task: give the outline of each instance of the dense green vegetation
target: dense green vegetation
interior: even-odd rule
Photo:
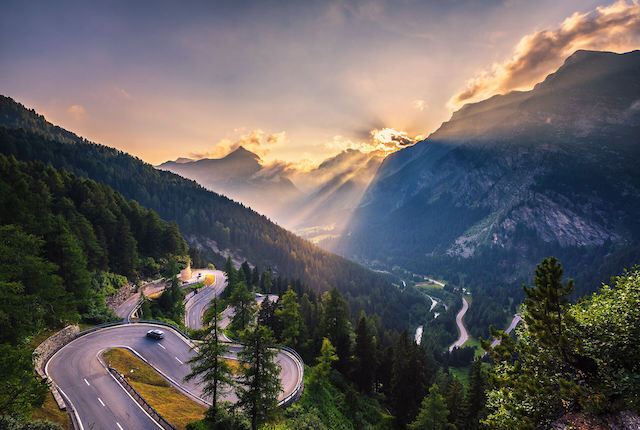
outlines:
[[[296,405],[284,411],[285,422],[279,427],[293,429],[312,428],[323,429],[404,428],[415,419],[428,388],[434,384],[449,398],[464,400],[468,405],[453,411],[446,419],[455,422],[476,423],[484,407],[485,372],[479,361],[470,367],[469,384],[464,386],[447,371],[447,363],[452,360],[449,354],[439,354],[437,360],[432,353],[417,345],[406,331],[399,334],[386,328],[379,317],[361,312],[353,313],[339,291],[335,288],[320,295],[306,286],[300,280],[271,279],[271,272],[252,268],[245,264],[236,270],[228,259],[225,267],[228,283],[225,293],[227,304],[240,291],[244,295],[246,291],[276,294],[280,298],[275,302],[266,299],[256,313],[255,320],[258,326],[267,328],[274,335],[274,342],[296,348],[307,364],[316,364],[305,371],[305,390],[301,399]],[[442,291],[441,296],[451,295],[452,301],[460,296]],[[230,415],[224,414],[225,419],[239,415],[237,410]],[[197,428],[206,428],[206,423],[200,422]]]
[[[573,281],[562,284],[563,269],[556,259],[544,259],[537,269],[533,287],[525,288],[527,298],[524,308],[524,319],[528,326],[519,330],[518,342],[513,342],[504,332],[493,332],[504,340],[500,345],[492,349],[484,342],[496,363],[491,375],[491,388],[488,394],[488,415],[483,422],[492,429],[531,429],[545,427],[553,420],[570,411],[581,411],[599,415],[624,410],[640,411],[640,351],[637,343],[640,333],[640,269],[614,278],[615,286],[604,286],[601,291],[572,306],[568,299],[574,287]]]
[[[230,428],[246,428],[263,423],[289,429],[366,428],[528,429],[546,425],[569,410],[605,414],[623,410],[640,411],[640,358],[636,341],[640,338],[640,269],[624,274],[597,293],[571,306],[570,300],[587,289],[581,283],[591,272],[582,273],[576,282],[562,283],[563,270],[556,259],[544,260],[535,273],[534,286],[523,289],[525,326],[518,329],[517,340],[493,330],[502,341],[486,358],[472,362],[473,349],[462,348],[450,354],[441,351],[455,336],[455,317],[460,296],[447,289],[428,292],[449,304],[449,311],[426,323],[421,347],[415,344],[405,327],[425,322],[430,303],[414,286],[395,288],[383,277],[308,244],[247,209],[179,177],[157,170],[126,154],[82,140],[5,98],[0,104],[0,123],[18,128],[0,127],[0,150],[26,160],[43,160],[26,162],[0,154],[0,380],[0,423],[8,428],[52,428],[45,424],[23,424],[33,408],[43,402],[48,386],[34,375],[29,340],[43,330],[81,321],[94,324],[115,318],[104,304],[104,297],[116,292],[128,281],[161,274],[171,279],[188,256],[199,267],[212,260],[221,266],[225,261],[201,246],[188,248],[177,227],[189,233],[193,246],[208,238],[270,269],[262,271],[245,262],[236,270],[228,259],[225,266],[229,283],[222,304],[235,307],[234,334],[255,346],[247,355],[243,378],[262,392],[239,392],[251,420],[238,410],[219,408],[214,420]],[[505,319],[519,304],[517,293],[498,288],[491,280],[496,268],[473,260],[466,263],[478,265],[475,278],[459,275],[457,265],[434,259],[429,261],[457,285],[472,287],[474,304],[466,318],[472,335],[479,335],[487,323]],[[256,379],[270,360],[264,348],[275,343],[295,348],[307,362],[304,397],[294,406],[282,412],[273,411],[273,373],[265,380]],[[176,279],[156,300],[143,302],[143,314],[182,323],[184,312],[181,288]],[[580,265],[593,263],[600,273],[611,261],[599,262],[597,254],[586,251]],[[280,298],[255,307],[252,292],[277,294]],[[127,198],[134,198],[159,208],[160,215]],[[208,420],[192,424],[194,428],[208,428]],[[577,257],[570,253],[564,256],[575,267]],[[625,261],[636,257],[627,248]]]
[[[541,428],[568,411],[584,411],[601,414],[625,410],[639,411],[640,363],[636,341],[640,333],[640,269],[616,278],[614,287],[604,286],[602,291],[574,305],[568,303],[574,288],[573,282],[561,283],[562,268],[554,258],[543,261],[536,272],[533,287],[525,288],[524,318],[528,326],[519,328],[517,341],[502,332],[492,331],[503,340],[500,346],[493,348],[483,341],[490,354],[472,362],[467,375],[448,367],[468,363],[473,357],[473,348],[463,348],[452,354],[436,354],[417,346],[405,331],[399,335],[387,331],[372,317],[362,314],[354,319],[337,289],[319,296],[297,281],[290,283],[291,288],[278,290],[281,299],[275,303],[265,302],[257,315],[258,321],[272,328],[279,342],[291,345],[296,341],[308,364],[316,364],[306,372],[304,395],[298,404],[285,412],[286,421],[282,428],[359,428],[526,429]],[[241,269],[231,275],[231,279],[245,278]],[[496,363],[491,367],[488,361],[490,356]]]
[[[227,354],[229,349],[227,344],[221,341],[220,337],[219,316],[221,310],[220,301],[217,297],[212,300],[203,320],[206,335],[199,347],[195,356],[188,361],[192,371],[184,378],[188,381],[200,376],[203,383],[202,393],[212,402],[207,414],[207,421],[215,423],[219,421],[218,416],[221,408],[218,403],[221,394],[233,384],[232,372],[228,363],[224,358]]]
[[[519,285],[528,282],[537,262],[552,254],[561,260],[568,274],[577,281],[573,300],[595,291],[611,276],[640,261],[640,170],[637,165],[640,158],[640,110],[631,108],[640,97],[640,51],[619,54],[608,52],[577,51],[563,65],[531,90],[501,95],[464,106],[425,140],[389,155],[382,164],[367,192],[366,202],[355,211],[337,248],[342,254],[384,270],[398,266],[416,273],[445,279],[451,284],[471,288],[475,300],[466,317],[472,336],[485,335],[489,324],[502,328],[524,297]]]
[[[111,186],[125,197],[157,212],[161,218],[168,221],[175,220],[190,243],[198,246],[203,259],[221,266],[225,259],[204,244],[208,241],[215,241],[219,250],[229,249],[256,265],[272,268],[273,273],[300,280],[317,291],[325,291],[335,286],[340,290],[355,312],[363,310],[370,314],[377,313],[391,329],[401,330],[423,315],[411,315],[409,311],[419,298],[414,291],[399,292],[381,275],[368,270],[357,264],[323,250],[272,223],[268,219],[237,203],[205,189],[194,182],[165,171],[158,171],[149,164],[115,149],[91,143],[69,132],[54,126],[32,111],[6,97],[0,97],[0,152],[25,161],[38,160],[44,163]],[[133,232],[137,230],[134,226],[129,226]]]
[[[186,331],[184,324],[185,307],[183,302],[185,295],[185,291],[180,288],[180,282],[177,277],[173,276],[168,287],[164,289],[158,298],[154,299],[150,299],[146,297],[142,297],[142,301],[140,307],[140,311],[142,319],[149,320],[155,320],[164,321],[175,325]]]
[[[456,339],[458,335],[458,331],[456,323],[456,315],[461,307],[460,293],[454,293],[448,286],[446,288],[432,287],[420,287],[420,291],[425,293],[424,301],[429,309],[431,306],[431,300],[429,296],[434,297],[438,302],[423,324],[423,335],[421,340],[421,344],[426,350],[431,351],[437,356],[442,356],[442,354]],[[435,318],[436,311],[439,315]]]
[[[125,199],[106,185],[79,178],[63,170],[45,166],[37,162],[24,163],[0,154],[0,304],[0,364],[3,382],[0,386],[0,415],[28,418],[32,409],[43,403],[48,387],[35,375],[32,360],[32,347],[26,343],[41,331],[79,322],[94,324],[116,319],[115,314],[105,306],[104,297],[114,293],[127,282],[127,277],[134,282],[138,277],[157,275],[157,269],[174,254],[186,255],[186,245],[175,224],[165,223],[153,212]]]

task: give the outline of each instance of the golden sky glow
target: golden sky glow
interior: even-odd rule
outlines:
[[[640,48],[639,8],[637,0],[610,2],[591,0],[521,0],[402,2],[378,0],[332,0],[325,2],[251,2],[195,1],[187,7],[173,1],[64,2],[6,0],[0,4],[0,13],[7,18],[0,29],[0,91],[44,114],[49,120],[96,142],[119,148],[154,164],[180,157],[220,157],[242,144],[271,163],[279,160],[309,167],[345,149],[391,152],[431,133],[461,104],[531,85],[559,66],[572,51],[579,48],[621,51]]]

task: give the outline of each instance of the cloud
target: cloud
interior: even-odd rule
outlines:
[[[84,107],[80,105],[71,105],[67,110],[68,113],[76,120],[83,118],[86,113],[86,111]]]
[[[503,93],[520,89],[529,89],[547,75],[559,67],[566,58],[578,49],[608,50],[622,52],[638,48],[640,44],[640,6],[637,0],[620,0],[610,5],[598,7],[593,11],[585,13],[575,13],[563,21],[559,28],[552,30],[543,30],[524,36],[515,47],[513,57],[501,63],[495,63],[490,70],[484,70],[468,81],[466,89],[453,96],[448,103],[449,109],[456,109],[467,103],[481,100],[497,93]]]
[[[397,151],[402,148],[413,144],[422,139],[422,136],[417,136],[412,138],[408,136],[407,132],[396,130],[392,128],[383,128],[381,129],[374,129],[369,131],[369,139],[366,141],[354,141],[339,135],[333,137],[332,141],[326,143],[325,146],[328,150],[346,150],[350,149],[357,150],[364,153],[377,152],[384,154]]]
[[[279,181],[283,177],[288,177],[297,173],[301,170],[298,165],[294,163],[277,160],[271,163],[263,165],[261,170],[252,176],[252,179],[257,179],[269,181]]]
[[[194,159],[211,158],[220,158],[236,150],[241,146],[262,158],[269,152],[272,146],[286,142],[286,135],[285,130],[279,133],[267,134],[262,129],[256,129],[234,140],[226,138],[219,141],[214,147],[212,151],[200,153],[190,153],[189,157]]]
[[[425,100],[419,99],[415,100],[414,100],[413,104],[414,108],[415,108],[420,111],[424,111],[428,106]]]
[[[379,130],[375,129],[371,131],[372,144],[376,150],[384,152],[391,152],[399,150],[403,147],[411,145],[416,142],[415,138],[410,138],[405,131],[397,131],[397,130],[390,128],[384,128]]]

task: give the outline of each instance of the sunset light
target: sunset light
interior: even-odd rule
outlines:
[[[161,429],[314,430],[353,429],[416,430],[640,430],[640,0],[325,0],[321,1],[155,0],[0,0],[0,66],[0,429]]]

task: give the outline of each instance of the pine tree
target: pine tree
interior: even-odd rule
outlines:
[[[270,328],[257,325],[243,332],[242,340],[245,346],[238,356],[241,361],[247,365],[241,367],[241,373],[239,379],[239,383],[236,387],[236,394],[238,398],[238,406],[245,409],[249,416],[253,430],[257,429],[259,424],[265,422],[277,410],[278,395],[282,391],[279,378],[280,366],[274,361],[278,351],[269,347],[275,344]]]
[[[350,366],[351,348],[351,325],[349,321],[349,312],[347,303],[337,289],[334,288],[323,296],[324,307],[321,324],[321,329],[322,337],[327,337],[335,347],[339,359],[337,365],[337,369],[344,374],[347,374]]]
[[[185,241],[182,237],[180,233],[178,225],[175,221],[171,221],[168,226],[164,232],[164,244],[163,248],[176,255],[185,255],[188,249]]]
[[[260,290],[265,293],[269,294],[273,292],[273,282],[271,276],[271,271],[269,270],[265,270],[267,271],[263,272],[260,278]]]
[[[220,340],[220,334],[221,330],[219,326],[220,317],[219,312],[219,299],[214,297],[211,301],[211,305],[207,311],[203,322],[207,326],[206,331],[207,335],[203,343],[198,346],[196,355],[186,362],[191,365],[191,372],[184,378],[186,382],[199,376],[202,383],[202,391],[205,396],[211,400],[212,404],[207,413],[207,418],[215,424],[218,411],[218,398],[225,393],[225,388],[232,386],[233,381],[231,371],[224,357],[228,352],[228,346]]]
[[[366,393],[370,393],[373,387],[377,362],[375,341],[369,330],[367,322],[366,316],[362,313],[356,331],[355,356],[355,380],[360,390]]]
[[[88,297],[90,288],[89,281],[89,274],[86,261],[78,241],[70,232],[66,223],[61,216],[55,216],[53,223],[53,231],[46,235],[46,248],[48,259],[58,265],[58,273],[64,281],[67,291],[73,294],[78,301],[82,302]],[[127,273],[123,271],[122,273],[126,275]]]
[[[405,330],[401,333],[394,346],[392,372],[390,386],[391,384],[390,402],[398,425],[401,429],[414,417],[419,408],[420,399],[425,396],[427,384],[430,378],[429,371],[429,364],[424,350],[416,345]]]
[[[333,362],[338,360],[335,349],[328,338],[323,338],[320,356],[317,358],[318,364],[313,369],[310,379],[311,386],[317,389],[328,386],[329,384],[329,376]]]
[[[240,331],[245,329],[255,314],[256,308],[256,301],[253,293],[248,290],[244,282],[239,282],[233,292],[229,300],[230,305],[234,308],[234,315],[231,322],[231,327],[233,330]]]
[[[257,324],[263,326],[269,327],[273,330],[275,312],[276,308],[274,303],[267,296],[261,304],[260,308],[257,314]]]
[[[433,384],[429,390],[429,394],[423,399],[420,411],[415,421],[411,423],[408,427],[411,430],[444,430],[448,428],[447,418],[449,411],[437,385]]]
[[[472,430],[479,428],[479,422],[486,416],[486,401],[487,377],[482,367],[482,362],[479,360],[474,360],[470,374],[469,387],[464,401],[465,427]]]
[[[460,406],[463,402],[464,394],[464,390],[462,385],[458,379],[454,375],[447,386],[445,394],[445,399],[447,408],[449,411],[448,419],[449,423],[453,424],[457,421],[462,421],[458,418],[461,414]]]
[[[149,300],[141,291],[140,296],[141,301],[140,310],[140,315],[142,319],[151,319],[153,318],[152,314],[151,305]]]
[[[297,299],[297,294],[289,288],[280,300],[280,309],[275,310],[275,315],[280,321],[282,325],[282,329],[281,340],[284,345],[297,349],[300,345],[300,335],[302,334],[304,322],[299,311],[300,305]]]
[[[533,338],[542,345],[555,351],[568,362],[568,352],[571,347],[567,333],[568,326],[572,320],[568,314],[569,298],[574,289],[574,282],[571,278],[566,284],[562,285],[563,268],[555,257],[544,258],[536,269],[534,279],[534,287],[522,286],[526,295],[524,319]]]
[[[251,284],[252,276],[252,272],[250,267],[247,261],[244,261],[241,265],[240,269],[243,273],[246,284],[248,287],[252,287],[252,282]]]
[[[49,384],[35,373],[32,360],[32,352],[29,348],[2,343],[0,347],[0,377],[3,381],[0,385],[0,416],[9,415],[26,418],[30,416],[32,408],[42,405],[46,397]]]
[[[171,257],[168,262],[164,269],[163,276],[168,279],[172,279],[172,278],[177,276],[180,271],[177,259],[175,257]]]
[[[44,326],[51,326],[61,321],[75,322],[78,318],[73,301],[73,296],[65,290],[62,279],[56,274],[57,266],[41,257],[43,240],[24,232],[17,225],[0,226],[0,298],[0,342],[9,342],[15,345],[23,339],[36,333]]]
[[[175,275],[171,280],[171,285],[163,291],[157,302],[163,317],[171,319],[179,324],[182,323],[185,312],[185,307],[183,301],[183,292],[180,286],[180,282]]]
[[[204,267],[204,261],[202,260],[200,252],[198,248],[194,247],[190,247],[188,252],[190,257],[191,263],[191,267],[194,268],[199,268]]]
[[[258,288],[260,285],[260,278],[259,271],[257,266],[255,266],[252,271],[251,280],[251,284],[253,288]]]
[[[233,266],[233,263],[230,256],[228,256],[225,263],[224,267],[224,271],[226,275],[226,287],[222,295],[224,299],[225,298],[230,297],[235,286],[237,281],[236,272]]]
[[[118,221],[118,233],[116,259],[118,272],[130,278],[134,276],[138,265],[137,243],[131,232],[130,224],[126,217],[121,215]]]

